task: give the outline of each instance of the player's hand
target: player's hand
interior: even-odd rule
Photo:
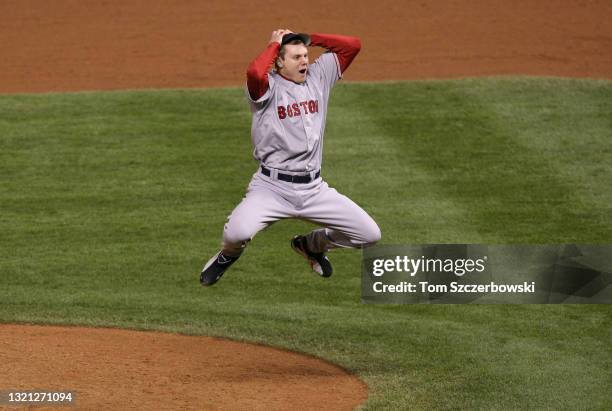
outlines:
[[[270,42],[277,42],[280,44],[282,43],[282,39],[285,34],[291,33],[294,32],[288,29],[279,29],[274,31],[273,30],[271,37]]]

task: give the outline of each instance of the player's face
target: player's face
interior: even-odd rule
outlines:
[[[285,47],[285,52],[284,59],[282,59],[283,67],[281,67],[280,72],[283,76],[297,83],[302,83],[306,80],[306,76],[308,69],[308,50],[306,46],[302,44],[287,44]]]

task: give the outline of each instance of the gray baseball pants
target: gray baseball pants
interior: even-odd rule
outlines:
[[[223,253],[230,256],[239,256],[250,240],[260,231],[278,220],[289,218],[303,219],[325,227],[311,232],[306,236],[309,250],[313,252],[324,252],[334,248],[359,248],[371,245],[379,241],[381,237],[380,229],[374,220],[360,207],[347,197],[330,188],[320,177],[307,184],[299,184],[276,180],[273,173],[270,177],[263,175],[259,170],[254,175],[248,187],[245,197],[229,216],[224,228],[223,239]]]

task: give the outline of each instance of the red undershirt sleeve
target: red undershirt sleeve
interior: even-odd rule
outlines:
[[[341,72],[342,74],[348,68],[355,57],[359,52],[361,48],[361,42],[359,38],[350,36],[336,35],[331,34],[311,33],[311,45],[326,48],[337,55]]]
[[[247,85],[250,95],[253,100],[257,100],[265,94],[269,86],[268,77],[268,73],[276,58],[280,49],[280,44],[277,42],[271,42],[266,49],[249,64],[247,71]]]

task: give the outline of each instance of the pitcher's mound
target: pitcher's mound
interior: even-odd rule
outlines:
[[[206,337],[188,336],[155,332],[142,332],[114,329],[10,325],[0,325],[0,387],[4,390],[20,390],[73,391],[77,408],[96,409],[280,409],[318,409],[351,410],[367,399],[367,388],[365,384],[342,369],[319,359],[273,348]]]

